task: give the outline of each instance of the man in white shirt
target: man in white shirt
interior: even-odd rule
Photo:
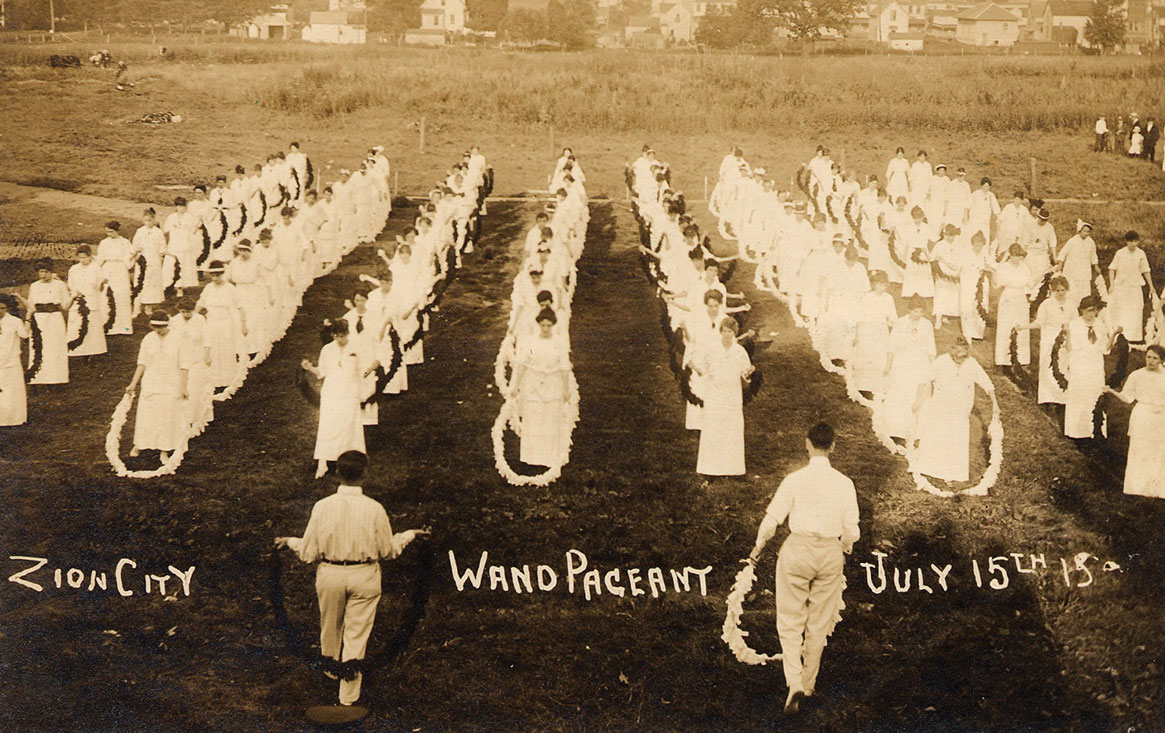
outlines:
[[[806,447],[810,457],[809,464],[785,477],[766,511],[750,561],[755,564],[760,550],[788,517],[790,532],[779,552],[776,570],[776,609],[784,672],[789,691],[784,710],[786,714],[796,713],[802,699],[813,694],[823,648],[838,619],[844,582],[844,554],[848,554],[859,537],[859,513],[853,481],[830,466],[829,457],[834,447],[834,429],[826,423],[818,423],[808,433]]]
[[[427,528],[394,534],[384,507],[377,501],[364,495],[359,485],[367,465],[365,453],[347,450],[338,457],[337,463],[340,485],[336,493],[318,501],[314,506],[303,537],[276,537],[276,548],[290,547],[305,563],[319,561],[316,580],[321,622],[321,654],[343,663],[363,659],[381,593],[380,558],[395,559],[414,538],[431,533]],[[356,670],[350,679],[340,679],[339,697],[341,705],[351,705],[359,699],[362,675]]]
[[[1095,141],[1094,152],[1104,152],[1106,149],[1106,136],[1108,131],[1107,124],[1105,117],[1101,115],[1095,124]]]

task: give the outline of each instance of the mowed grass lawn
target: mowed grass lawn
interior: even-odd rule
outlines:
[[[1141,199],[1160,189],[1160,177],[1136,162],[1088,154],[1088,135],[1054,131],[956,135],[930,130],[803,126],[779,136],[741,131],[655,132],[646,109],[643,132],[556,130],[555,144],[572,144],[586,168],[594,203],[572,319],[573,358],[583,400],[571,465],[549,489],[510,488],[495,473],[487,434],[501,401],[491,383],[522,237],[537,208],[532,204],[491,204],[483,241],[447,293],[426,344],[427,365],[410,373],[410,394],[385,406],[381,427],[367,432],[374,471],[368,486],[401,528],[432,523],[433,587],[426,615],[402,656],[367,677],[368,729],[691,729],[763,729],[777,724],[784,691],[779,669],[743,667],[719,640],[724,598],[779,478],[803,461],[802,434],[819,417],[834,421],[841,435],[836,464],[859,485],[864,535],[847,567],[847,610],[826,652],[819,702],[791,727],[838,729],[1123,729],[1161,720],[1161,503],[1123,497],[1109,461],[1078,454],[1012,385],[996,376],[1006,431],[1004,472],[990,498],[937,499],[914,490],[903,464],[875,442],[865,410],[847,401],[841,381],[826,374],[781,305],[749,288],[752,268],[741,265],[732,283],[755,304],[748,323],[774,340],[756,355],[767,385],[747,411],[749,477],[701,487],[694,469],[696,437],[686,430],[651,289],[638,270],[634,223],[622,203],[621,166],[650,140],[675,167],[677,183],[695,199],[731,141],[771,170],[791,172],[820,139],[845,152],[857,171],[879,171],[897,143],[939,149],[931,158],[995,176],[1004,191],[1023,181],[1028,156],[1046,157],[1060,196],[1091,196],[1094,181],[1134,181]],[[0,473],[9,516],[0,533],[3,554],[50,557],[41,594],[10,583],[0,598],[4,714],[10,728],[296,729],[304,706],[331,699],[333,686],[291,651],[272,611],[270,539],[302,530],[312,503],[333,487],[309,476],[315,412],[290,383],[297,362],[318,350],[317,328],[374,262],[373,248],[363,246],[309,292],[295,327],[192,447],[179,476],[140,483],[113,478],[101,453],[107,421],[132,368],[137,339],[115,341],[110,356],[75,367],[68,387],[33,389],[29,425],[0,434]],[[4,178],[144,201],[166,200],[155,184],[193,183],[299,138],[325,181],[374,142],[386,143],[406,192],[421,192],[470,142],[480,141],[498,172],[499,194],[543,187],[554,157],[547,125],[497,127],[472,114],[429,121],[428,152],[419,155],[408,117],[381,105],[323,119],[237,103],[229,89],[266,65],[164,65],[153,80],[147,63],[133,95],[118,94],[99,72],[30,73],[2,89]],[[572,547],[599,569],[710,567],[707,592],[621,598],[553,592],[456,590],[447,553],[474,567],[483,550],[500,566],[549,564],[562,576]],[[50,567],[112,570],[122,556],[138,561],[137,573],[196,565],[192,596],[171,601],[51,587]],[[4,217],[59,241],[96,240],[101,212],[29,211],[0,202]],[[402,616],[422,565],[420,547],[385,568],[385,596],[372,646],[377,652]],[[311,570],[282,557],[279,577],[294,629],[310,640],[316,632]],[[1101,210],[1100,240],[1132,225],[1159,239],[1161,209],[1062,205],[1055,208],[1058,223]],[[934,594],[917,591],[871,593],[861,563],[876,549],[889,553],[888,568],[923,568]],[[773,547],[762,564],[745,623],[754,648],[776,652],[771,590]],[[1025,576],[1011,570],[1007,589],[976,588],[970,560],[977,559],[988,584],[988,557],[1044,552],[1048,570]],[[1058,562],[1090,551],[1093,585],[1067,588]],[[161,108],[184,114],[184,123],[156,128],[119,122]],[[928,565],[953,563],[949,592],[940,592]],[[400,232],[406,216],[399,206],[386,234]],[[6,260],[5,282],[28,265]],[[1123,572],[1099,570],[1111,558]]]

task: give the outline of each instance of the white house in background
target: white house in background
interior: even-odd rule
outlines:
[[[965,10],[957,16],[956,40],[961,43],[979,46],[1013,46],[1018,39],[1020,28],[1020,19],[997,4],[988,2],[976,5]]]
[[[421,28],[406,30],[404,38],[405,43],[411,45],[441,46],[448,42],[450,34],[466,32],[466,0],[424,0],[420,7],[421,21]]]
[[[900,51],[917,52],[923,51],[925,34],[922,32],[894,32],[890,34],[889,41],[889,45],[891,49]]]
[[[365,44],[367,39],[366,20],[367,11],[364,0],[329,0],[329,11],[313,11],[309,16],[310,22],[302,31],[302,39],[309,42],[343,44]]]
[[[446,32],[455,33],[465,32],[466,26],[466,0],[424,0],[420,7],[421,17],[421,30],[427,30],[438,29]]]
[[[876,42],[885,43],[889,41],[892,34],[909,32],[910,16],[907,6],[895,0],[882,0],[878,2],[872,3],[868,11],[870,28],[869,39]]]
[[[661,5],[659,17],[660,34],[668,41],[674,43],[689,43],[694,40],[695,20],[691,2],[677,2]]]

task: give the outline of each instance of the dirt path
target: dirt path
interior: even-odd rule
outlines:
[[[136,221],[141,214],[143,206],[147,205],[140,202],[84,194],[37,186],[30,186],[0,181],[0,199],[12,199],[64,209],[73,209],[102,215],[115,216]],[[170,212],[166,210],[162,215]]]

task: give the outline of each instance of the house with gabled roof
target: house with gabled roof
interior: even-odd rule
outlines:
[[[957,15],[956,40],[961,43],[978,46],[1012,46],[1018,40],[1021,22],[1019,18],[996,3],[986,2],[968,8]]]

